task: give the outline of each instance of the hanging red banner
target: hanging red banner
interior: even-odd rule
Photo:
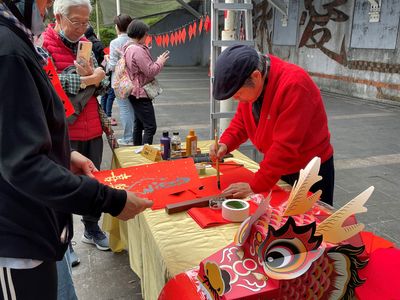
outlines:
[[[189,40],[191,40],[193,33],[193,28],[192,24],[190,24],[188,30]]]
[[[200,19],[198,29],[200,35],[203,29],[203,17],[201,18]]]
[[[184,27],[182,30],[182,43],[185,43],[186,39],[186,30]]]
[[[148,48],[152,43],[152,36],[150,35],[149,34],[146,38],[145,43]]]
[[[197,33],[197,25],[196,21],[195,21],[192,26],[193,32],[193,37],[196,37]]]
[[[167,48],[169,45],[169,35],[167,34],[165,34],[165,42]]]
[[[44,70],[49,78],[53,86],[64,106],[65,113],[67,117],[71,116],[75,111],[75,110],[70,100],[63,89],[57,73],[54,65],[51,59],[49,58],[48,58],[46,67],[44,65]]]
[[[156,38],[156,43],[158,47],[161,47],[162,43],[162,37],[159,35],[157,35]]]
[[[191,23],[189,26],[188,35],[189,33],[189,42],[192,38],[193,32],[193,27]]]
[[[181,43],[179,31],[175,31],[174,34],[176,46],[177,45]]]
[[[209,32],[211,25],[210,19],[208,15],[207,14],[203,27],[204,25],[204,30],[207,32]]]

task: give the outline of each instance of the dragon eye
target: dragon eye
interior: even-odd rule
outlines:
[[[272,268],[282,268],[288,265],[292,260],[292,251],[283,247],[273,247],[273,249],[269,250],[266,254],[265,261],[268,266]]]
[[[264,269],[267,275],[273,278],[277,279],[281,279],[285,277],[289,274],[295,273],[298,268],[306,261],[307,255],[307,251],[301,241],[295,238],[293,239],[280,239],[273,242],[265,248],[266,245],[264,245],[263,257],[264,263]]]

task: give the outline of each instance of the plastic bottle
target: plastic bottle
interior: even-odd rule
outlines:
[[[197,137],[193,128],[189,132],[189,134],[186,138],[186,156],[194,156],[197,152]]]
[[[173,132],[173,135],[171,139],[171,157],[177,158],[182,156],[181,150],[181,139],[179,135],[179,132]]]
[[[160,140],[160,149],[163,160],[167,160],[170,158],[171,150],[171,139],[169,136],[169,135],[168,131],[163,131],[162,136]]]

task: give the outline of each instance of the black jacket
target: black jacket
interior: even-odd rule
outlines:
[[[126,200],[126,192],[112,189],[84,176],[76,176],[69,171],[70,159],[70,149],[67,128],[63,106],[40,64],[36,52],[25,35],[17,28],[0,16],[0,193],[0,257],[25,258],[44,260],[61,260],[67,247],[67,242],[62,243],[60,237],[64,226],[68,228],[67,240],[72,239],[72,214],[93,214],[102,211],[117,215],[122,211]]]
[[[92,50],[99,65],[100,67],[104,59],[104,46],[102,42],[98,39],[92,27],[90,27],[86,30],[85,34],[86,38],[90,41],[92,42]]]

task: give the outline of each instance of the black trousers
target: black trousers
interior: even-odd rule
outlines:
[[[77,151],[91,160],[99,171],[102,161],[103,145],[103,141],[102,136],[96,138],[86,141],[70,141],[71,148]],[[101,213],[97,214],[89,215],[82,216],[82,220],[86,227],[86,223],[97,223],[101,217]]]
[[[334,182],[335,176],[333,155],[332,157],[323,163],[322,163],[320,168],[319,175],[322,176],[322,180],[314,184],[310,189],[310,191],[315,192],[322,189],[321,201],[333,206]],[[296,173],[282,176],[281,179],[291,185],[293,185],[295,181],[299,179],[299,172]]]
[[[57,300],[57,275],[56,262],[45,262],[32,269],[13,269],[0,267],[0,300],[10,299],[25,300]]]
[[[137,98],[131,95],[129,96],[129,100],[133,107],[135,115],[134,128],[133,137],[134,145],[140,145],[147,144],[151,145],[153,142],[153,136],[155,135],[157,127],[154,108],[153,104],[151,99],[147,98]]]

